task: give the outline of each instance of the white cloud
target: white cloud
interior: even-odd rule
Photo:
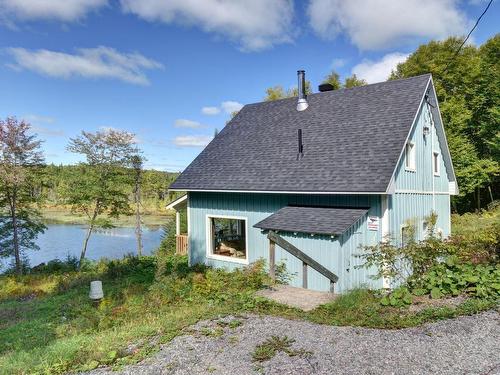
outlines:
[[[212,136],[193,136],[187,135],[189,136],[179,136],[174,138],[173,142],[176,146],[183,147],[203,147],[207,145],[213,138]]]
[[[202,109],[202,113],[206,115],[216,115],[220,113],[222,111],[226,113],[227,114],[231,114],[235,112],[238,112],[244,105],[236,101],[223,101],[220,105],[219,107],[212,106],[208,107],[203,107]]]
[[[145,20],[153,22],[158,21],[170,24],[171,23],[200,27],[204,31],[224,36],[238,43],[243,50],[253,51],[265,49],[274,45],[292,41],[291,32],[294,9],[292,0],[251,0],[154,0],[121,0],[123,12],[132,13]]]
[[[220,108],[213,106],[208,106],[202,108],[201,112],[206,115],[216,115],[220,113]]]
[[[23,116],[23,119],[28,122],[33,123],[44,123],[51,124],[55,122],[55,119],[52,117],[39,115],[33,114],[28,114]]]
[[[14,18],[22,20],[49,19],[53,19],[63,21],[74,21],[84,17],[88,13],[108,5],[108,0],[0,0],[0,19]]]
[[[159,62],[149,59],[138,53],[122,53],[112,48],[101,46],[96,48],[82,48],[77,50],[77,53],[73,54],[52,51],[44,49],[36,50],[29,50],[22,48],[9,48],[5,50],[13,57],[14,61],[8,65],[17,70],[29,70],[47,76],[61,78],[70,78],[74,77],[118,79],[129,83],[148,86],[149,82],[143,70],[150,69],[158,69],[164,67]]]
[[[346,33],[354,44],[362,50],[386,49],[392,46],[400,44],[406,40],[416,38],[442,38],[455,34],[463,34],[467,29],[469,22],[464,14],[458,7],[458,0],[395,0],[391,1],[383,0],[310,0],[308,11],[311,27],[321,36],[328,39],[333,39],[341,33]]]
[[[406,60],[409,55],[404,53],[394,52],[386,55],[377,61],[366,60],[359,64],[353,67],[352,72],[354,74],[359,78],[364,79],[369,83],[381,82],[387,80],[392,70],[396,68],[397,64],[402,62]]]
[[[228,114],[239,111],[243,106],[244,105],[240,103],[235,101],[225,101],[221,103],[221,106],[222,110]]]
[[[346,65],[347,62],[346,59],[338,58],[332,60],[331,66],[333,69],[337,69],[341,68]]]
[[[178,119],[174,121],[174,126],[180,128],[192,128],[194,129],[203,127],[204,125],[196,121],[185,119]]]
[[[46,127],[35,125],[32,126],[33,131],[41,135],[49,136],[54,137],[61,137],[65,136],[65,134],[64,130],[60,129],[54,129]]]
[[[32,125],[31,129],[36,133],[40,135],[51,136],[55,137],[64,136],[65,134],[64,130],[60,129],[52,128],[40,124],[50,125],[54,123],[55,119],[52,117],[33,114],[28,114],[21,117]]]

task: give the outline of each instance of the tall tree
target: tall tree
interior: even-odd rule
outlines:
[[[340,80],[339,74],[336,72],[332,70],[333,71],[324,78],[323,83],[328,83],[332,85],[334,90],[337,90],[341,88],[342,86]]]
[[[136,226],[135,231],[137,243],[137,248],[138,256],[142,256],[143,245],[142,242],[142,231],[141,208],[141,190],[142,176],[143,158],[139,155],[133,155],[131,161],[133,169],[134,175],[134,198],[135,212]]]
[[[347,88],[357,87],[367,85],[367,81],[363,79],[358,78],[355,73],[352,76],[345,78],[344,87]]]
[[[500,60],[498,59],[500,36],[496,35],[479,48],[473,45],[466,45],[456,54],[462,42],[460,38],[452,37],[442,41],[433,41],[421,46],[392,72],[390,79],[404,78],[426,73],[432,72],[442,116],[447,135],[450,151],[453,160],[461,195],[453,201],[463,210],[472,209],[471,202],[476,202],[479,208],[481,189],[489,192],[489,186],[497,186],[500,171],[498,154],[496,152],[499,134],[500,82]]]
[[[266,101],[270,101],[288,98],[294,97],[298,97],[298,91],[297,87],[286,90],[281,86],[277,85],[266,89],[266,95],[264,99]],[[305,85],[306,93],[307,95],[312,93],[310,81],[306,81]]]
[[[86,158],[86,162],[79,165],[79,170],[75,170],[65,192],[66,200],[72,207],[73,211],[83,214],[87,219],[87,230],[81,252],[79,266],[80,268],[85,257],[90,236],[97,227],[112,227],[111,218],[117,218],[123,214],[131,214],[128,196],[130,176],[126,169],[131,165],[131,158],[138,153],[133,134],[123,131],[110,129],[93,133],[83,131],[81,135],[71,139],[67,149],[72,152],[81,154]]]
[[[4,211],[0,216],[0,257],[7,257],[14,256],[16,273],[21,275],[23,268],[23,255],[25,250],[34,250],[38,249],[35,241],[38,235],[46,229],[41,220],[40,215],[35,206],[38,198],[33,192],[33,188],[36,177],[39,173],[44,160],[40,149],[41,141],[37,140],[36,135],[30,134],[31,125],[24,121],[19,121],[15,118],[9,117],[4,120],[0,120],[0,210]]]

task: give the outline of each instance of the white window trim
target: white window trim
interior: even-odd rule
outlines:
[[[409,140],[405,146],[405,170],[411,172],[416,172],[416,144]],[[409,144],[411,147],[410,151],[410,155],[408,155],[406,151],[408,147]]]
[[[206,214],[206,258],[216,260],[235,263],[249,265],[249,256],[248,239],[249,235],[248,230],[248,218],[246,217],[225,215],[213,214]],[[211,252],[212,248],[211,233],[211,225],[210,221],[214,218],[244,220],[245,222],[245,245],[246,255],[245,259],[241,259],[232,257],[214,254]]]
[[[403,229],[407,228],[410,226],[407,224],[401,224],[400,227],[400,247],[403,247],[404,246],[403,241]]]
[[[422,220],[422,227],[421,225],[422,231],[422,239],[425,240],[429,238],[429,222],[426,220]],[[424,227],[427,226],[427,228]]]
[[[433,151],[432,164],[433,175],[436,176],[440,176],[440,153],[437,151]],[[437,165],[435,162],[437,157]],[[437,166],[437,172],[435,168],[435,167]]]

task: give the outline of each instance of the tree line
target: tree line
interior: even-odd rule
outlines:
[[[452,197],[453,210],[460,213],[481,209],[500,195],[500,34],[497,34],[480,46],[468,45],[460,49],[463,39],[456,37],[451,37],[443,41],[432,41],[417,48],[406,61],[399,64],[391,73],[387,80],[406,78],[428,73],[432,73],[442,117],[459,187],[460,195]],[[354,75],[341,82],[338,72],[332,71],[322,82],[332,84],[334,90],[364,85],[368,83]],[[297,89],[284,90],[281,85],[267,88],[264,100],[268,101],[297,96]],[[312,93],[310,82],[306,82],[306,93]]]
[[[139,256],[142,251],[142,203],[146,200],[165,203],[167,199],[172,198],[167,191],[169,185],[175,179],[176,174],[143,169],[144,158],[134,139],[134,134],[123,131],[110,129],[93,133],[84,131],[79,136],[70,139],[67,150],[83,156],[86,161],[70,166],[45,165],[41,142],[33,132],[29,123],[24,120],[20,121],[13,117],[9,117],[0,121],[0,259],[14,257],[16,274],[21,274],[27,266],[26,251],[38,249],[35,241],[38,235],[46,230],[40,211],[43,204],[52,204],[68,206],[75,214],[82,215],[85,219],[87,228],[81,251],[79,263],[81,265],[85,257],[89,239],[96,229],[112,227],[112,220],[122,215],[136,215],[136,225],[137,249]]]
[[[44,167],[44,173],[33,187],[34,189],[33,194],[42,195],[43,203],[48,206],[64,206],[66,203],[66,196],[65,191],[68,187],[69,182],[73,179],[73,174],[78,174],[81,169],[79,165],[61,165],[49,164]],[[143,169],[142,164],[140,167],[140,189],[139,193],[142,208],[147,212],[153,212],[161,209],[174,198],[174,193],[168,191],[168,187],[177,177],[179,173],[167,172],[151,169]],[[129,185],[128,181],[124,186],[125,190],[129,192],[130,200],[134,200],[135,191]],[[132,174],[136,173],[135,169],[132,165],[133,171],[128,169],[128,173]]]

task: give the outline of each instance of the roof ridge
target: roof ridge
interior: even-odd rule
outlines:
[[[432,77],[432,73],[426,73],[418,75],[404,78],[394,79],[390,79],[385,81],[372,83],[360,86],[345,88],[345,87],[334,90],[332,90],[325,92],[317,92],[306,95],[308,96],[313,96],[322,95],[330,93],[337,93],[342,91],[352,90],[356,90],[374,86],[381,85],[389,84],[397,82],[412,80],[426,76]],[[245,106],[250,106],[267,103],[273,103],[285,101],[290,100],[297,100],[296,96],[290,97],[272,100],[268,101],[264,100],[262,101],[245,104]]]

